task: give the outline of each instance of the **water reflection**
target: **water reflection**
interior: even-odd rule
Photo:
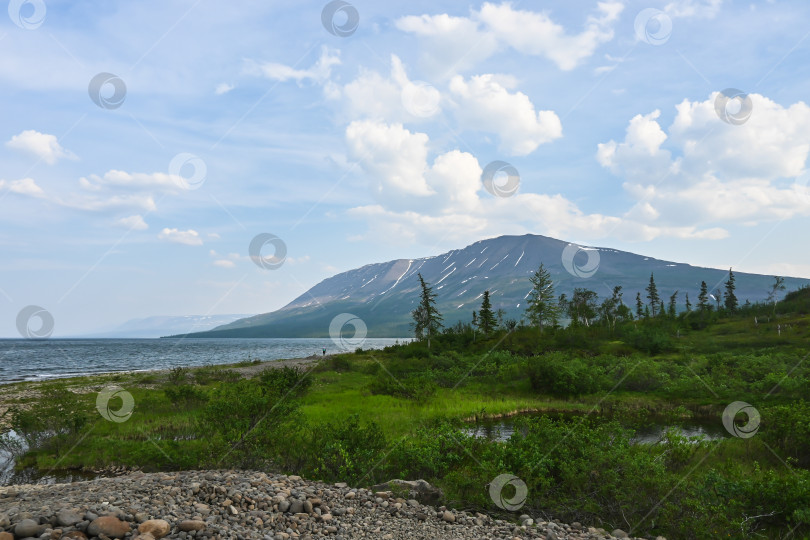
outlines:
[[[681,436],[689,438],[696,437],[702,437],[706,440],[717,440],[730,437],[720,421],[713,422],[702,420],[689,419],[676,423],[662,419],[658,422],[654,419],[642,428],[634,428],[635,433],[631,440],[632,444],[656,444],[661,442],[669,429],[676,429]],[[517,416],[512,418],[482,421],[478,422],[464,430],[465,434],[493,441],[504,441],[508,439],[519,429],[525,437],[528,428],[518,425]]]

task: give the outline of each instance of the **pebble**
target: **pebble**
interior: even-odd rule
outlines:
[[[353,488],[344,483],[328,484],[304,480],[299,477],[248,471],[217,470],[162,473],[132,472],[119,476],[69,484],[0,486],[0,540],[79,540],[125,538],[129,540],[160,540],[164,538],[187,540],[311,540],[325,538],[332,540],[367,539],[399,540],[442,539],[458,540],[489,539],[607,540],[611,538],[628,538],[627,534],[616,528],[610,536],[601,528],[547,521],[529,513],[507,519],[495,519],[483,513],[467,512],[424,501],[424,493],[437,493],[425,481],[391,481],[397,490]],[[400,486],[417,486],[405,493]]]

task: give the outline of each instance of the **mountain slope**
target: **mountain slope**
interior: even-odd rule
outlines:
[[[460,320],[469,321],[473,311],[479,310],[481,294],[489,288],[494,309],[505,309],[506,317],[520,319],[531,287],[529,280],[542,261],[555,282],[555,294],[565,293],[569,296],[575,287],[585,287],[596,291],[603,298],[610,295],[614,286],[623,286],[625,304],[634,306],[636,292],[643,292],[653,271],[660,295],[666,301],[675,290],[680,290],[679,304],[684,304],[684,293],[688,291],[692,304],[696,303],[700,282],[705,280],[710,290],[722,288],[728,272],[665,261],[608,248],[589,248],[591,255],[566,242],[538,235],[494,237],[438,256],[416,259],[403,259],[368,265],[336,275],[321,282],[286,306],[274,312],[241,319],[206,332],[191,334],[195,337],[328,337],[330,323],[335,316],[345,312],[354,314],[366,323],[369,337],[410,337],[410,314],[419,298],[417,273],[421,273],[437,294],[437,304],[445,319],[445,326]],[[737,279],[737,296],[741,302],[764,300],[774,277],[734,272]],[[785,283],[789,290],[810,283],[810,279],[786,278]]]

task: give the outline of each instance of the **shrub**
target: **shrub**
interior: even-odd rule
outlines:
[[[68,390],[54,390],[45,398],[37,400],[31,407],[11,407],[4,416],[8,416],[8,428],[0,436],[0,448],[12,455],[18,457],[28,451],[43,450],[53,451],[58,455],[66,448],[70,447],[78,438],[90,421],[92,408],[82,401],[81,397]]]
[[[188,375],[189,371],[186,367],[179,366],[169,370],[168,377],[168,384],[173,385],[177,385],[183,383],[186,379]]]
[[[644,324],[643,326],[630,329],[624,340],[638,350],[653,355],[672,349],[672,343],[670,338],[664,330]]]
[[[381,395],[388,395],[412,400],[420,402],[425,400],[432,396],[435,392],[437,387],[436,383],[429,374],[410,375],[399,373],[392,374],[384,371],[379,373],[371,383],[369,389],[372,394]]]
[[[374,464],[378,462],[387,444],[384,434],[378,425],[373,422],[361,425],[358,415],[352,415],[336,423],[327,423],[312,427],[309,442],[311,462],[307,464],[308,474],[324,481],[341,481],[353,484],[360,482],[364,484],[374,483]]]
[[[544,355],[530,358],[528,362],[527,370],[532,389],[537,391],[559,396],[567,396],[587,394],[597,392],[606,386],[604,371],[595,366],[589,365],[586,361],[559,353],[549,353]]]
[[[184,385],[171,386],[164,389],[164,393],[171,403],[176,406],[181,406],[188,407],[203,403],[208,399],[206,392],[194,386],[183,384]]]

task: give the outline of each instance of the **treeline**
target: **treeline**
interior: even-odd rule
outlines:
[[[502,309],[493,310],[489,289],[483,292],[479,310],[473,311],[471,321],[467,323],[461,321],[449,328],[444,328],[442,315],[436,306],[436,294],[420,273],[418,277],[420,284],[420,298],[418,306],[412,313],[415,336],[418,340],[425,340],[430,348],[430,338],[445,333],[459,333],[472,330],[488,337],[497,330],[512,331],[518,327],[561,328],[566,321],[569,327],[605,326],[613,330],[619,324],[632,321],[668,319],[672,320],[683,319],[689,328],[700,329],[718,317],[739,315],[776,316],[778,293],[785,291],[784,278],[776,275],[764,303],[751,303],[748,299],[741,305],[736,293],[736,279],[732,268],[721,289],[709,290],[706,282],[702,281],[694,304],[690,298],[688,290],[683,292],[685,309],[678,311],[682,292],[678,289],[666,298],[660,293],[652,272],[643,294],[638,291],[632,306],[625,304],[623,287],[615,286],[610,297],[600,298],[596,291],[586,288],[575,288],[570,298],[564,293],[556,295],[554,283],[548,270],[541,263],[538,269],[530,278],[532,288],[527,298],[527,304],[520,320],[505,318],[506,312]]]

